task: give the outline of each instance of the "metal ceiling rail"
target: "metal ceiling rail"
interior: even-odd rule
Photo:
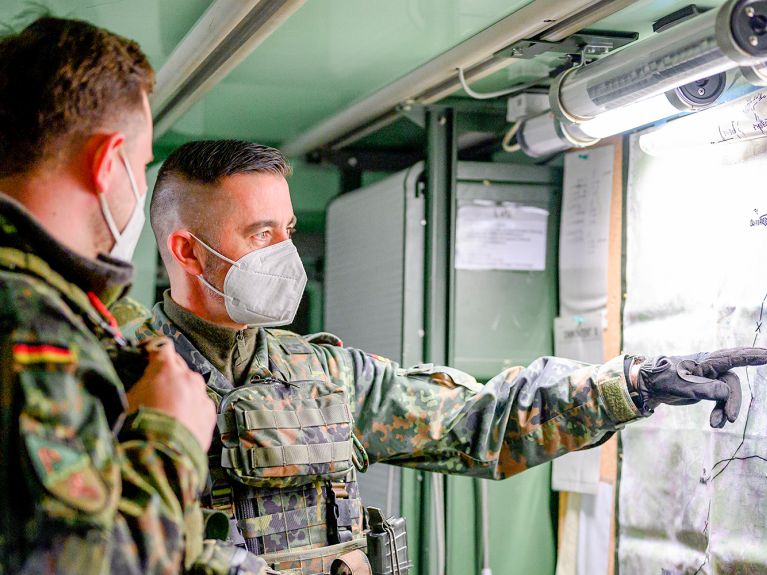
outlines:
[[[573,34],[582,30],[589,25],[602,19],[636,2],[636,0],[601,0],[586,9],[569,17],[559,21],[543,33],[539,35],[538,39],[547,42],[559,42]],[[516,59],[503,55],[495,54],[464,71],[467,80],[474,81],[489,75],[513,63]],[[461,87],[460,81],[454,73],[448,80],[432,88],[418,97],[419,102],[425,104],[434,103],[453,93]]]
[[[578,29],[621,9],[630,4],[632,0],[536,0],[372,94],[352,104],[337,114],[321,122],[297,138],[282,145],[283,152],[289,156],[299,156],[329,144],[334,148],[340,148],[394,121],[397,117],[396,107],[406,102],[433,103],[460,88],[456,68],[465,68],[467,81],[476,80],[509,65],[514,58],[493,56],[502,49],[520,40],[529,39],[541,35],[542,39],[554,40],[577,25]],[[557,31],[549,38],[545,32],[553,28]]]
[[[164,134],[189,108],[245,58],[286,20],[302,6],[305,0],[216,0],[204,13],[176,47],[157,75],[157,84],[151,100],[155,126],[154,131],[155,140]]]
[[[580,12],[555,24],[542,35],[540,39],[549,42],[557,42],[565,39],[573,34],[582,30],[588,26],[605,18],[635,3],[638,0],[604,0]]]

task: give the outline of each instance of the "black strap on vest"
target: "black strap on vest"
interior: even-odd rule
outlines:
[[[241,490],[235,486],[234,493],[234,501],[237,519],[244,519],[253,518],[258,516],[257,507],[254,500],[245,493],[237,493]],[[257,555],[263,553],[264,551],[259,544],[258,537],[244,537],[245,546],[249,552]]]

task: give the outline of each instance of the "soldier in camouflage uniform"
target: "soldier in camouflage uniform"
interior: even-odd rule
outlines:
[[[113,361],[129,350],[106,306],[126,291],[133,269],[128,262],[143,223],[144,167],[151,158],[151,117],[146,96],[153,84],[153,71],[136,44],[83,22],[44,17],[0,44],[0,375],[0,574],[90,574],[189,573],[265,575],[265,562],[241,549],[213,541],[203,543],[199,493],[207,478],[206,452],[216,417],[201,377],[188,368],[166,340],[153,340],[146,348],[134,386],[127,394]]]
[[[305,337],[269,326],[290,323],[303,287],[290,240],[295,223],[286,180],[290,168],[275,149],[239,141],[208,141],[189,143],[174,151],[161,168],[152,198],[150,219],[172,284],[137,337],[168,336],[189,366],[203,375],[218,409],[218,431],[210,451],[211,480],[203,500],[205,506],[227,512],[232,519],[231,540],[262,556],[267,563],[285,573],[308,575],[328,572],[334,558],[365,547],[363,512],[355,477],[368,460],[452,474],[503,479],[568,452],[598,445],[626,424],[650,414],[657,403],[684,404],[706,399],[716,402],[710,423],[716,427],[735,419],[741,401],[739,379],[728,370],[737,365],[766,363],[767,350],[738,349],[686,358],[641,359],[623,355],[597,366],[556,358],[540,358],[529,366],[507,369],[482,386],[468,374],[447,367],[428,365],[404,368],[387,359],[342,345],[338,338],[325,332]]]

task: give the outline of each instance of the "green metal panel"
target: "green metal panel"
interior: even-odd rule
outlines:
[[[478,512],[478,499],[475,487],[476,479],[465,477],[451,477],[447,479],[446,496],[448,503],[446,507],[446,539],[449,543],[447,551],[446,574],[468,574],[479,573],[481,560],[480,543],[480,520]]]
[[[546,464],[500,483],[490,482],[489,487],[489,498],[491,503],[490,532],[491,565],[494,575],[554,575],[556,560],[556,540],[555,523],[550,486],[551,465]]]
[[[528,364],[537,357],[553,353],[552,326],[557,307],[557,244],[561,188],[560,172],[552,168],[459,162],[456,202],[476,200],[510,201],[547,209],[550,213],[547,240],[546,270],[541,272],[513,271],[457,271],[455,275],[454,300],[453,365],[483,379],[488,379],[510,365]],[[502,482],[490,482],[488,490],[490,560],[494,575],[551,575],[555,567],[555,538],[550,489],[550,465],[544,465]],[[478,572],[481,562],[481,519],[475,479],[448,477],[446,494],[447,574]]]
[[[456,177],[450,165],[453,138],[450,120],[441,107],[431,111],[429,129],[433,149],[427,169],[421,162],[368,188],[339,197],[331,209],[329,238],[343,232],[343,244],[328,242],[328,298],[337,302],[327,319],[337,323],[341,316],[360,340],[371,341],[369,315],[383,305],[391,305],[390,313],[402,313],[401,361],[408,366],[423,361],[427,352],[434,358],[445,357],[451,339],[454,350],[453,363],[485,379],[501,371],[507,362],[527,364],[538,356],[552,353],[551,327],[556,305],[556,257],[559,193],[559,170],[534,166],[458,162]],[[547,208],[551,211],[546,272],[474,272],[475,279],[452,269],[453,205],[462,198],[511,200]],[[490,487],[491,560],[497,573],[551,573],[554,565],[554,540],[550,496],[549,466],[544,466]],[[478,515],[473,479],[437,476],[441,486],[445,485],[447,573],[475,573],[479,562]],[[409,541],[417,575],[436,573],[437,557],[433,474],[404,469],[401,474],[401,509],[408,522]],[[387,302],[374,291],[359,294],[358,276],[371,277],[374,282],[382,270],[378,262],[385,258],[384,274],[392,275],[392,268],[402,266],[402,290],[386,290],[397,301]],[[339,264],[354,266],[347,279],[357,291],[353,298],[345,294]],[[380,242],[382,221],[396,235],[404,234],[404,241]],[[426,308],[433,315],[443,313],[442,322],[429,318],[434,337],[424,327]],[[490,330],[493,314],[509,314],[500,329]],[[374,196],[352,214],[344,210],[367,195]],[[440,250],[440,257],[425,261],[427,236],[430,249]],[[355,251],[372,257],[353,258],[342,255],[352,245]],[[367,315],[348,315],[348,309],[368,309]],[[449,189],[455,177],[458,182],[455,195]],[[435,296],[432,292],[424,306],[425,292],[443,291]],[[420,176],[425,173],[432,181],[422,184]],[[481,354],[468,338],[477,338]],[[356,338],[340,333],[352,345]],[[434,269],[425,282],[424,269]],[[437,226],[422,225],[430,218]],[[374,224],[364,224],[372,217],[377,218]]]
[[[462,163],[458,178],[457,202],[462,203],[477,200],[510,201],[549,210],[546,271],[542,272],[532,271],[474,271],[458,270],[455,279],[455,324],[453,365],[481,379],[488,379],[508,366],[526,364],[538,356],[553,353],[552,322],[557,310],[556,255],[559,198],[560,194],[558,171],[534,166],[522,166]]]
[[[310,164],[302,160],[292,160],[293,174],[288,179],[294,211],[298,219],[297,229],[299,234],[303,231],[325,231],[325,210],[329,203],[338,193],[340,182],[339,174],[337,170]]]
[[[305,297],[308,298],[309,315],[308,322],[308,333],[316,333],[322,331],[323,320],[322,315],[323,306],[322,304],[323,292],[321,283],[315,280],[311,280],[307,282],[305,290]]]
[[[552,515],[550,480],[551,466],[546,464],[501,482],[488,481],[490,566],[494,575],[550,575],[554,573],[556,562],[555,525]],[[461,477],[449,477],[447,487],[447,525],[448,559],[446,573],[450,575],[479,573],[482,561],[481,520],[479,508],[479,480]]]
[[[547,243],[547,268],[545,272],[475,272],[446,270],[432,259],[430,289],[434,290],[441,284],[446,293],[439,294],[438,302],[450,301],[448,319],[431,327],[449,326],[449,363],[486,380],[509,365],[526,364],[553,351],[551,326],[557,309],[556,276],[557,246],[561,179],[559,170],[539,167],[460,162],[458,166],[456,194],[452,208],[439,201],[426,214],[443,222],[438,228],[443,241],[432,242],[433,250],[453,235],[455,202],[477,199],[514,201],[548,209],[550,213]],[[550,485],[550,465],[543,465],[511,479],[489,485],[490,562],[495,575],[552,575],[555,567],[555,533]],[[481,560],[481,524],[475,480],[469,478],[445,477],[446,574],[478,573]],[[416,574],[436,573],[437,559],[433,482],[430,473],[405,471],[402,478],[402,512],[408,519],[412,555],[416,560]],[[430,172],[433,182],[427,185],[427,196],[438,194],[449,178],[449,135],[432,122],[429,128],[433,151],[429,158],[436,164]],[[440,352],[440,329],[435,330],[438,339],[427,338],[425,349],[434,356]]]
[[[430,500],[430,486],[428,481],[424,481],[424,477],[427,473],[417,470],[403,469],[401,475],[401,492],[400,496],[402,516],[406,518],[408,535],[409,556],[413,563],[413,575],[418,575],[422,573],[422,555],[420,551],[423,547],[418,534],[426,532],[429,524],[421,519],[428,515],[422,508],[422,504]]]

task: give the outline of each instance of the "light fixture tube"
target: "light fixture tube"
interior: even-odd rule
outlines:
[[[553,112],[563,121],[581,123],[612,110],[654,97],[701,78],[718,74],[739,66],[752,66],[767,59],[767,35],[764,23],[767,19],[764,3],[751,0],[731,0],[717,10],[711,10],[674,26],[647,39],[630,45],[593,63],[562,72],[552,86],[550,96]]]
[[[557,119],[550,110],[526,119],[520,120],[521,124],[516,136],[516,140],[523,152],[528,156],[537,158],[544,157],[575,147],[583,147],[596,143],[598,138],[589,137],[581,132],[577,126],[566,124]]]
[[[642,150],[649,155],[660,156],[679,150],[710,149],[714,146],[723,144],[747,141],[767,137],[767,89],[763,89],[691,116],[672,121],[651,132],[640,135],[639,144]]]
[[[608,111],[578,125],[581,131],[591,137],[601,139],[639,127],[680,113],[681,111],[673,105],[665,94],[657,96],[620,108]]]

